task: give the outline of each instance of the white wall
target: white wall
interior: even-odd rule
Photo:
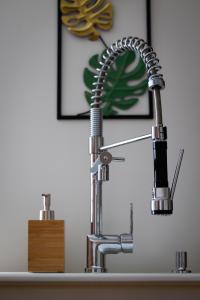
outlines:
[[[85,265],[86,248],[85,236],[89,231],[90,201],[88,140],[89,121],[56,121],[56,41],[57,37],[56,24],[56,0],[23,0],[13,1],[0,0],[0,196],[0,271],[27,271],[27,219],[38,219],[38,213],[41,206],[41,193],[50,192],[57,218],[66,220],[66,270],[70,272],[83,272]],[[188,250],[188,263],[193,272],[200,272],[200,263],[199,250],[200,246],[199,225],[200,202],[198,188],[200,175],[199,150],[200,105],[199,96],[199,73],[200,65],[198,56],[200,43],[199,22],[200,1],[196,0],[152,0],[152,29],[153,45],[160,59],[166,81],[166,88],[162,94],[164,120],[168,128],[168,153],[170,182],[180,147],[185,147],[185,155],[174,203],[174,214],[170,217],[154,217],[150,215],[149,204],[153,179],[152,145],[147,141],[113,151],[114,154],[126,156],[126,164],[112,164],[111,169],[111,181],[104,186],[104,232],[109,233],[121,233],[128,230],[129,202],[134,201],[134,229],[135,249],[133,254],[111,256],[106,260],[110,272],[168,272],[174,268],[175,250]],[[150,131],[152,121],[138,120],[129,121],[108,121],[104,123],[105,141],[110,143],[119,140],[136,136]]]

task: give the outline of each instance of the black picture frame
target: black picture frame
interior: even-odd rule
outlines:
[[[62,109],[62,27],[60,7],[60,0],[57,0],[57,120],[80,120],[89,119],[89,115],[67,115],[63,114]],[[115,115],[107,117],[104,117],[104,119],[152,119],[153,117],[153,100],[152,93],[148,90],[148,95],[149,109],[148,113],[144,115],[145,114],[139,115],[141,114],[132,115],[134,114],[128,115]],[[151,45],[151,0],[146,0],[146,40],[149,45]]]

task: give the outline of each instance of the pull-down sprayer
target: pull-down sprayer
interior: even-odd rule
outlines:
[[[105,263],[105,254],[113,254],[121,252],[128,253],[133,252],[133,219],[132,204],[130,211],[130,232],[125,234],[113,235],[107,235],[103,234],[102,223],[102,183],[109,180],[109,165],[112,160],[121,161],[123,158],[114,158],[107,150],[112,148],[142,140],[151,138],[153,145],[154,171],[154,185],[152,193],[151,210],[152,214],[159,215],[165,215],[172,214],[173,208],[173,197],[184,150],[181,150],[172,186],[173,188],[173,194],[168,185],[167,158],[167,128],[163,126],[160,90],[165,88],[165,84],[162,74],[159,74],[161,67],[154,51],[144,40],[138,38],[128,37],[117,41],[108,48],[101,63],[101,67],[98,71],[97,79],[94,84],[95,88],[92,91],[92,101],[90,112],[90,127],[89,150],[91,158],[91,234],[87,236],[87,263],[86,272],[106,272]],[[103,85],[109,68],[115,61],[117,57],[127,51],[136,51],[143,60],[145,64],[148,78],[148,87],[153,93],[155,112],[155,126],[152,127],[152,133],[139,137],[106,146],[103,145],[103,121],[101,103],[101,98],[103,91]]]

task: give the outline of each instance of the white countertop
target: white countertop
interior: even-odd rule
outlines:
[[[44,282],[64,283],[85,283],[83,282],[93,283],[108,282],[135,283],[141,282],[146,283],[160,282],[165,283],[171,282],[178,283],[193,283],[200,284],[200,273],[176,274],[178,273],[115,273],[68,273],[39,273],[17,272],[0,272],[0,283],[40,283]]]

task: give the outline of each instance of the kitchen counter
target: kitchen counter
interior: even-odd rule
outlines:
[[[156,283],[184,283],[195,283],[200,284],[200,273],[188,273],[184,274],[170,273],[111,273],[93,273],[95,274],[87,273],[39,273],[17,272],[0,272],[0,284],[5,283],[67,283],[102,283],[110,283],[114,282],[123,283]]]
[[[200,299],[200,274],[190,273],[186,274],[166,273],[107,273],[103,274],[75,273],[38,273],[16,272],[0,272],[0,300],[36,299],[40,300],[49,299],[47,300],[56,299],[62,300],[66,299],[81,300],[87,299],[88,300],[93,299],[97,300],[102,299],[113,299],[118,300],[133,299],[142,300],[146,299],[150,300],[163,299],[180,299],[184,300],[189,299]]]

